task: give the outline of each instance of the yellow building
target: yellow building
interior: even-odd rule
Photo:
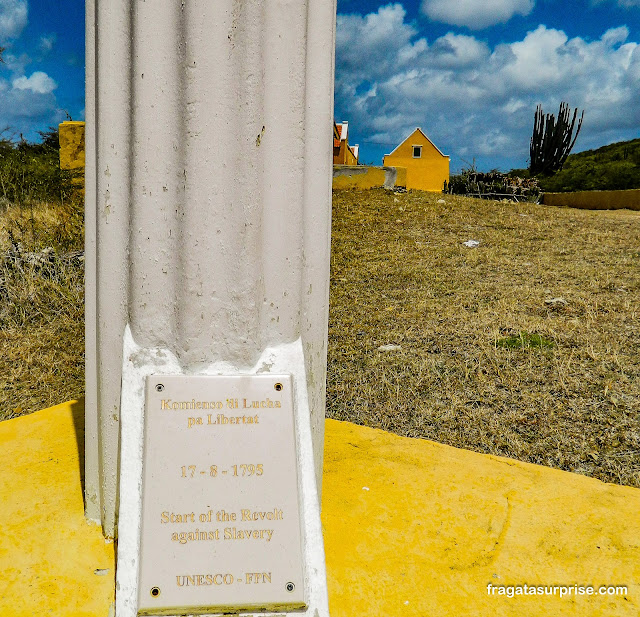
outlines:
[[[348,139],[348,122],[342,122],[340,123],[334,123],[333,144],[333,161],[334,165],[358,165],[359,145],[349,146]]]
[[[408,137],[389,154],[384,156],[383,166],[403,167],[407,169],[406,185],[407,189],[417,189],[426,191],[439,192],[443,191],[444,183],[449,181],[449,171],[450,157],[445,155],[437,148],[420,128],[416,128],[412,134]]]

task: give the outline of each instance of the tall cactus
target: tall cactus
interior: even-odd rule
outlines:
[[[584,115],[583,110],[576,127],[576,121],[578,113],[578,108],[575,109],[571,119],[571,111],[567,103],[561,102],[557,121],[553,114],[544,114],[541,104],[536,107],[533,133],[530,143],[530,171],[532,175],[541,174],[551,174],[560,170],[574,145],[581,128]]]

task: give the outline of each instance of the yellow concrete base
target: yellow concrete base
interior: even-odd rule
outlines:
[[[0,616],[5,617],[59,616],[72,617],[106,617],[112,600],[114,581],[114,560],[113,543],[105,543],[99,526],[85,522],[84,514],[78,442],[83,443],[84,412],[82,403],[70,402],[20,418],[0,422]]]
[[[565,472],[456,449],[427,441],[403,438],[377,430],[327,420],[323,497],[323,521],[332,617],[451,616],[639,616],[640,612],[640,490],[612,485]],[[0,616],[60,615],[106,617],[113,598],[114,546],[103,541],[98,528],[84,521],[77,442],[82,439],[82,404],[68,403],[21,418],[0,423]],[[558,595],[506,595],[508,586],[626,585],[624,595]],[[491,595],[486,592],[489,583],[499,588]]]

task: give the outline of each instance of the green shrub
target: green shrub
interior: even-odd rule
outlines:
[[[612,144],[601,148],[570,155],[567,159],[563,169],[554,175],[548,176],[539,176],[539,182],[542,190],[546,192],[561,192],[595,190],[623,190],[640,188],[640,139]]]

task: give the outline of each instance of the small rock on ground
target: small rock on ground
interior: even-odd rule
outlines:
[[[388,351],[398,351],[402,349],[400,345],[397,345],[390,344],[386,345],[383,345],[377,348],[377,351],[387,352]]]

